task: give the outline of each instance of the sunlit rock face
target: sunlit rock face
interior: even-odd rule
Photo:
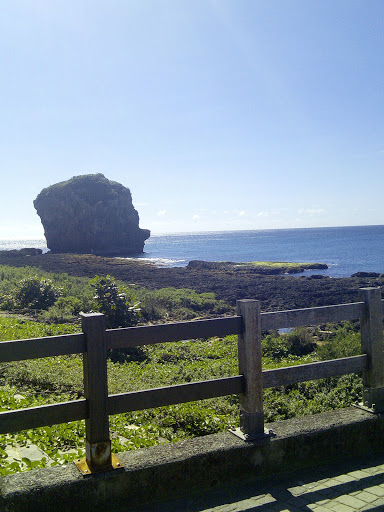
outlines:
[[[76,176],[67,181],[58,183],[42,190],[34,201],[34,205],[43,225],[48,248],[54,253],[75,253],[107,255],[131,255],[142,253],[145,241],[151,235],[149,230],[139,228],[139,215],[132,203],[132,198],[130,190],[119,183],[109,180],[102,174],[91,174],[87,175]]]

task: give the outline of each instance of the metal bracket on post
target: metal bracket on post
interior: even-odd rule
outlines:
[[[354,405],[355,406],[373,414],[384,413],[384,363],[383,340],[383,317],[381,297],[381,288],[361,288],[360,293],[361,299],[364,303],[362,307],[361,318],[361,352],[368,355],[368,368],[363,371],[363,402]]]
[[[268,440],[269,439],[276,436],[276,435],[273,430],[264,427],[263,432],[257,431],[253,433],[248,434],[242,431],[241,428],[231,429],[228,431],[231,433],[242,440],[247,442],[256,441]]]
[[[124,467],[116,456],[115,454],[111,453],[111,464],[104,465],[97,468],[93,467],[92,468],[88,465],[86,457],[81,458],[74,461],[75,464],[83,476],[89,476],[93,474],[107,471],[116,470],[123,470]]]
[[[244,375],[245,383],[245,387],[244,392],[240,394],[240,428],[229,431],[243,440],[248,441],[255,441],[269,438],[274,432],[264,428],[263,393],[262,370],[261,332],[260,311],[260,304],[258,300],[237,300],[237,312],[243,319],[243,331],[238,337],[238,347],[239,373]]]
[[[109,432],[108,399],[107,366],[106,341],[106,332],[105,315],[98,313],[90,314],[82,314],[82,329],[86,336],[86,351],[83,356],[84,394],[88,404],[89,417],[85,420],[86,440],[86,456],[75,461],[75,464],[84,476],[124,467],[111,451],[111,444]]]
[[[384,412],[384,386],[376,388],[363,388],[363,399],[361,403],[352,404],[356,407],[371,413],[376,414]]]

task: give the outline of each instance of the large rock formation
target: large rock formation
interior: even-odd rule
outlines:
[[[73,177],[67,181],[58,183],[42,190],[34,201],[34,205],[43,224],[48,248],[54,253],[91,253],[103,255],[129,255],[142,253],[145,240],[151,235],[149,230],[139,228],[139,216],[132,203],[132,197],[129,189],[116,182],[110,181],[102,174],[92,174]]]

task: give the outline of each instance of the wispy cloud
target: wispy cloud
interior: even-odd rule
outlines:
[[[277,208],[273,209],[260,211],[256,214],[256,217],[264,217],[262,218],[268,217],[279,216],[283,214],[283,210],[285,209],[276,209]]]
[[[235,209],[230,212],[231,214],[236,216],[237,217],[242,217],[246,215],[246,214],[245,210],[244,210]],[[226,210],[224,213],[228,213]]]
[[[155,214],[158,216],[165,216],[167,212],[167,210],[163,209],[164,210],[160,210]]]

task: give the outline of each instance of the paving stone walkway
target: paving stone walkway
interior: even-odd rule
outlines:
[[[244,484],[206,493],[202,496],[192,496],[187,499],[153,505],[136,509],[141,512],[279,512],[289,512],[308,511],[325,512],[384,511],[384,456],[379,457],[370,457],[340,464],[302,470],[291,474]]]

